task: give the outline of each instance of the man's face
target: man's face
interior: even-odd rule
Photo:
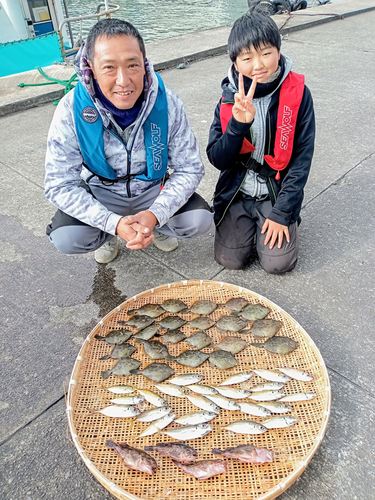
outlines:
[[[257,51],[252,45],[248,49],[244,49],[236,59],[235,66],[238,72],[251,79],[257,76],[257,81],[260,83],[265,83],[272,74],[275,73],[278,68],[280,56],[280,51],[275,47],[269,44],[262,44]]]
[[[145,70],[143,54],[140,49],[138,41],[135,37],[124,35],[109,37],[100,36],[95,43],[93,60],[89,64],[96,80],[105,97],[117,108],[124,110],[132,108],[143,91]]]

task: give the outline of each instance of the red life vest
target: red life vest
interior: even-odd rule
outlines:
[[[293,72],[290,72],[285,79],[280,88],[279,102],[274,150],[274,156],[269,155],[265,155],[264,159],[271,168],[277,171],[276,180],[280,179],[279,171],[286,168],[292,155],[295,130],[298,112],[302,100],[304,89],[304,76]],[[225,132],[230,119],[232,118],[232,111],[233,103],[221,103],[220,116],[223,133]],[[244,154],[254,151],[256,148],[245,138],[239,154]]]

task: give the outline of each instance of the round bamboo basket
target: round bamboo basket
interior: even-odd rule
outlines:
[[[101,484],[119,500],[273,500],[293,484],[306,468],[324,437],[330,414],[331,394],[328,374],[320,352],[305,330],[288,314],[269,300],[250,290],[222,282],[191,280],[164,285],[144,292],[126,301],[103,318],[86,339],[76,360],[70,381],[67,402],[68,423],[73,441],[84,463]],[[241,418],[261,422],[262,418],[222,409],[219,416],[211,421],[212,430],[205,438],[186,441],[198,451],[198,460],[224,457],[212,455],[212,448],[223,449],[245,443],[274,450],[274,462],[257,465],[224,458],[228,465],[227,474],[220,474],[202,482],[185,474],[169,459],[152,452],[159,469],[153,476],[141,472],[128,469],[114,451],[104,446],[108,439],[142,449],[146,446],[174,440],[165,434],[154,434],[143,438],[138,437],[149,424],[130,418],[111,418],[95,412],[111,404],[110,400],[117,396],[106,389],[114,385],[125,384],[158,392],[153,382],[140,375],[117,377],[112,375],[104,381],[100,373],[116,364],[114,359],[102,361],[101,357],[111,352],[113,346],[95,339],[95,335],[105,336],[109,331],[125,328],[117,323],[128,319],[127,311],[149,303],[160,303],[167,299],[178,298],[190,306],[195,300],[204,299],[222,304],[232,297],[243,297],[252,303],[260,303],[271,309],[268,318],[282,320],[283,326],[277,335],[290,337],[299,343],[298,348],[286,356],[274,356],[264,349],[249,346],[234,356],[240,364],[230,369],[220,370],[211,366],[208,360],[196,368],[181,366],[176,361],[169,362],[176,375],[195,372],[203,376],[201,383],[216,386],[233,374],[254,369],[275,369],[286,365],[310,373],[314,379],[309,382],[292,380],[284,386],[284,393],[311,392],[316,394],[315,399],[288,404],[292,407],[291,415],[298,417],[298,423],[288,428],[270,430],[260,435],[236,434],[221,428]],[[199,410],[186,398],[177,398],[160,394],[172,408],[176,418]],[[141,344],[135,344],[131,337],[128,341],[139,348],[132,356],[142,362],[140,369],[153,362],[145,353]],[[185,341],[177,344],[167,344],[170,353],[174,355],[191,346]],[[207,331],[216,345],[224,335],[214,326]],[[231,313],[221,305],[209,316],[214,320]],[[249,381],[242,384],[244,388],[264,380],[255,375]],[[188,336],[195,330],[186,324],[180,329]],[[251,335],[230,334],[239,336],[250,342],[259,341]],[[188,312],[178,314],[188,321],[197,315]],[[212,346],[202,350],[209,353],[213,350]],[[178,426],[172,422],[167,428]]]

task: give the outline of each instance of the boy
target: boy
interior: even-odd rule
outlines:
[[[312,98],[309,90],[304,84],[304,77],[291,72],[292,61],[280,53],[281,40],[276,23],[268,16],[261,14],[245,15],[235,22],[228,38],[228,51],[232,62],[228,76],[222,83],[223,94],[216,108],[213,122],[210,129],[207,153],[210,162],[221,172],[215,190],[214,202],[216,231],[215,236],[215,258],[218,263],[230,269],[241,269],[249,262],[255,243],[261,266],[269,273],[280,274],[291,270],[296,266],[298,255],[298,238],[297,227],[300,222],[300,211],[303,199],[303,190],[307,180],[314,150],[315,122]]]

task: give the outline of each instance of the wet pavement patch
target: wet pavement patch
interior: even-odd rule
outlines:
[[[98,271],[94,279],[92,288],[92,292],[88,299],[96,303],[99,307],[99,316],[103,317],[127,299],[127,296],[122,294],[120,290],[116,288],[115,283],[116,272],[115,270],[104,265],[100,264],[98,267]]]

